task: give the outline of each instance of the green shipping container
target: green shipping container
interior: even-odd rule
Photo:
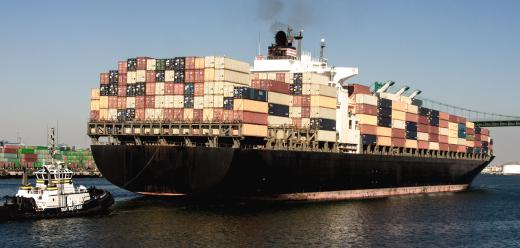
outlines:
[[[31,148],[21,148],[20,150],[19,148],[19,153],[22,154],[34,154],[35,150]]]
[[[165,59],[157,59],[156,62],[156,70],[161,70],[161,71],[166,69],[165,66],[165,61],[166,63]]]

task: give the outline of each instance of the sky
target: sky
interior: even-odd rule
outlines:
[[[3,1],[0,8],[0,89],[2,100],[0,110],[0,139],[16,140],[19,135],[27,145],[46,144],[47,127],[58,125],[60,142],[85,148],[91,143],[86,134],[86,125],[89,115],[89,89],[99,86],[99,72],[116,69],[117,61],[136,56],[161,57],[223,55],[252,63],[259,43],[263,54],[273,38],[271,28],[274,23],[292,24],[297,30],[304,29],[303,50],[318,54],[320,38],[325,38],[327,43],[325,55],[331,65],[358,67],[360,74],[349,82],[371,84],[375,81],[394,80],[397,86],[405,85],[422,90],[422,97],[475,110],[520,116],[518,93],[520,89],[518,73],[520,66],[520,1],[509,0],[491,1],[452,1],[448,0],[428,1],[399,0],[319,1],[278,0],[260,1],[200,1]],[[520,127],[490,129],[495,140],[496,162],[520,160],[517,145],[520,138]]]

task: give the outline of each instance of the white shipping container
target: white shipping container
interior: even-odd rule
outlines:
[[[165,82],[173,82],[174,80],[175,71],[173,70],[165,70]]]
[[[376,96],[369,95],[363,94],[356,94],[356,97],[355,102],[358,104],[366,104],[370,105],[377,106],[377,102],[378,100]]]
[[[108,109],[100,109],[99,112],[99,119],[102,120],[108,120]]]
[[[302,95],[311,95],[311,84],[307,83],[305,84],[303,84],[302,87]]]
[[[250,84],[250,74],[246,73],[229,70],[221,69],[217,69],[219,70],[215,70],[215,81],[224,81],[236,83],[243,85],[249,86]]]
[[[165,106],[165,96],[155,96],[155,108],[164,108]]]
[[[449,134],[449,129],[447,128],[439,128],[439,134],[444,136],[448,136]]]
[[[127,84],[135,84],[137,81],[137,75],[136,71],[128,71],[127,74]]]
[[[98,88],[93,88],[95,89],[91,89],[91,100],[99,100],[100,94],[100,89]]]
[[[214,82],[206,81],[204,83],[204,95],[210,95],[214,94],[214,87],[215,83]]]
[[[409,104],[407,106],[406,112],[417,114],[418,112],[418,106]]]
[[[156,59],[150,59],[152,58],[148,59],[147,58],[146,65],[146,70],[151,70],[149,71],[156,70]]]
[[[90,110],[92,111],[96,111],[100,109],[100,101],[98,100],[91,100]]]
[[[212,121],[213,119],[213,109],[211,108],[205,108],[203,111],[203,121]]]
[[[310,110],[310,118],[323,118],[336,120],[336,109],[327,108],[321,107],[311,107]]]
[[[223,97],[225,96],[221,95],[214,95],[213,98],[213,107],[216,108],[222,108],[223,106]]]
[[[418,132],[417,133],[417,140],[426,141],[430,140],[429,139],[429,135],[428,133]]]
[[[164,118],[164,110],[162,109],[155,109],[155,118],[158,120],[163,120]]]
[[[214,68],[215,66],[215,56],[205,56],[204,58],[205,64],[205,68]]]
[[[204,108],[212,108],[214,103],[213,102],[214,98],[213,95],[204,95],[203,98],[203,104]]]
[[[289,117],[294,118],[301,118],[301,112],[302,108],[300,107],[290,107],[289,110]]]
[[[233,97],[234,95],[234,86],[230,83],[226,82],[224,85],[223,91],[224,91],[223,93],[224,97]]]
[[[246,62],[241,61],[232,59],[230,58],[219,56],[215,56],[215,68],[218,69],[226,69],[235,71],[240,72],[249,73],[250,71],[250,65]]]
[[[391,123],[392,128],[401,129],[405,129],[406,127],[406,122],[402,120],[392,119],[392,125]]]
[[[99,104],[99,108],[102,109],[107,109],[108,107],[108,96],[100,96]]]
[[[173,107],[176,108],[183,108],[184,106],[184,96],[182,95],[174,95],[173,98]]]
[[[292,123],[292,122],[291,118],[287,117],[273,116],[269,115],[268,118],[268,125],[271,126],[276,126],[291,125]]]
[[[108,109],[108,120],[117,120],[117,109]]]
[[[329,82],[329,77],[324,75],[319,74],[314,72],[306,72],[302,74],[303,78],[303,82],[304,84],[308,83],[317,84],[328,84]]]
[[[213,90],[213,94],[218,95],[223,95],[224,93],[224,82],[220,81],[216,81],[218,82],[212,82],[214,83]]]
[[[194,109],[203,109],[204,107],[204,97],[202,96],[197,96],[195,97],[194,98]]]
[[[466,139],[462,138],[458,138],[458,143],[457,141],[458,145],[465,146],[466,144]]]
[[[271,103],[279,104],[283,105],[287,105],[287,106],[291,105],[292,96],[290,95],[274,92],[268,92],[268,102]]]
[[[327,85],[319,84],[310,84],[310,94],[313,95],[319,95],[333,97],[337,97],[337,92],[335,87]]]
[[[210,81],[214,81],[215,79],[215,69],[213,68],[205,68],[204,71],[204,81],[206,82]]]
[[[164,107],[167,108],[173,108],[175,107],[174,102],[174,96],[172,95],[167,95],[165,96],[164,97]]]
[[[318,141],[331,142],[335,142],[336,140],[336,131],[318,130],[317,135],[317,139]]]
[[[136,107],[135,105],[136,101],[135,99],[137,98],[133,97],[127,97],[126,100],[126,104],[127,104],[126,108],[134,108]]]
[[[304,127],[309,127],[310,125],[310,118],[301,118],[301,126]]]
[[[157,119],[155,117],[155,109],[154,109],[149,108],[145,109],[145,119],[148,120],[153,120]]]
[[[164,95],[164,82],[157,82],[155,85],[155,94],[156,96],[160,96]]]

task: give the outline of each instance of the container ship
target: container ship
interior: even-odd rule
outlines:
[[[266,56],[257,55],[252,66],[245,62],[221,56],[156,58],[138,57],[118,62],[117,69],[100,74],[100,86],[91,91],[91,108],[87,131],[92,141],[91,151],[99,170],[112,183],[127,190],[146,195],[182,195],[196,197],[221,197],[300,201],[353,199],[440,192],[455,192],[467,189],[476,175],[493,160],[492,140],[487,129],[479,127],[462,117],[424,107],[417,97],[419,90],[407,95],[408,86],[391,93],[393,82],[378,83],[373,87],[349,82],[358,72],[357,68],[329,66],[323,55],[326,42],[322,39],[319,59],[301,50],[302,34],[289,29],[277,31]]]

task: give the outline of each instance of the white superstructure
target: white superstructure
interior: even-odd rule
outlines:
[[[520,175],[520,162],[515,162],[517,163],[512,163],[504,164],[502,168],[502,174],[505,175]]]

